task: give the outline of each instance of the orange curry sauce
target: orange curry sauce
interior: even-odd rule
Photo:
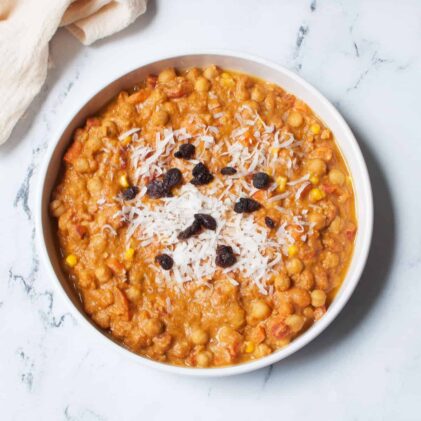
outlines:
[[[285,346],[324,315],[333,296],[343,279],[353,252],[356,223],[352,182],[344,161],[331,133],[306,104],[277,86],[249,76],[210,66],[204,69],[194,68],[179,72],[173,69],[163,70],[158,76],[152,75],[128,92],[122,92],[98,115],[87,120],[85,126],[77,130],[64,158],[64,171],[53,193],[50,208],[54,218],[65,270],[82,298],[85,310],[97,325],[110,333],[132,351],[155,360],[183,366],[208,367],[231,365],[260,358]]]

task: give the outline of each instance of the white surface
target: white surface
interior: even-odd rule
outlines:
[[[416,420],[420,420],[421,326],[421,233],[418,220],[421,213],[420,182],[421,132],[420,128],[421,4],[418,0],[317,1],[315,10],[311,12],[310,1],[279,1],[168,0],[152,3],[149,12],[132,27],[109,40],[102,41],[90,48],[82,47],[65,32],[58,33],[53,42],[51,50],[54,67],[50,71],[45,88],[7,144],[0,149],[0,248],[0,407],[2,420],[144,420],[177,419],[212,420],[264,418],[270,420]],[[101,346],[69,316],[63,301],[56,296],[34,249],[33,202],[38,168],[56,121],[64,116],[85,83],[100,83],[119,68],[121,61],[135,63],[137,57],[146,57],[154,52],[183,46],[238,49],[261,55],[297,71],[338,106],[357,136],[366,158],[374,187],[375,225],[372,251],[361,282],[346,308],[326,332],[300,352],[269,369],[226,379],[196,379],[165,374],[133,363]]]

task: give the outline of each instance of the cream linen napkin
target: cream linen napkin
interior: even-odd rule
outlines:
[[[48,43],[59,26],[64,26],[77,38],[86,45],[119,31],[132,23],[137,17],[145,12],[147,0],[0,0],[0,145],[8,139],[13,128],[33,99],[39,92],[46,78],[48,61]]]

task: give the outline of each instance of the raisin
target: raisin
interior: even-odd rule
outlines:
[[[238,202],[236,203],[234,207],[234,211],[237,213],[250,213],[256,211],[260,209],[262,205],[258,202],[253,199],[247,198],[240,198]]]
[[[214,178],[212,174],[208,173],[204,173],[192,179],[191,182],[194,185],[204,185],[210,183],[213,179]]]
[[[202,226],[207,229],[212,230],[216,230],[217,225],[216,221],[211,215],[205,214],[199,213],[201,214],[194,214],[194,216],[195,220],[199,221],[201,225]]]
[[[200,162],[201,163],[196,164],[193,169],[192,172],[193,177],[196,177],[203,173],[208,173],[209,171],[206,165]]]
[[[187,143],[180,146],[179,150],[173,154],[177,158],[188,160],[195,156],[195,146],[192,144]]]
[[[237,170],[235,168],[227,166],[227,167],[222,168],[220,172],[221,172],[222,175],[233,175],[237,173]]]
[[[192,184],[197,185],[202,185],[210,183],[213,179],[214,178],[207,167],[207,166],[202,163],[198,163],[193,169],[192,173],[194,178],[191,181]]]
[[[182,174],[180,170],[176,168],[171,168],[173,169],[168,170],[166,174],[164,176],[163,183],[165,187],[169,190],[181,183],[182,178]]]
[[[181,231],[178,235],[178,239],[183,240],[187,239],[193,236],[201,231],[202,225],[199,221],[195,219],[192,224],[183,231]]]
[[[147,189],[146,193],[149,197],[154,198],[160,198],[168,196],[169,192],[168,190],[162,181],[158,180],[153,180],[147,185]]]
[[[216,259],[215,261],[216,265],[220,267],[225,268],[229,267],[235,264],[237,260],[235,255],[234,255],[232,247],[228,246],[223,246],[221,245],[217,247],[216,254]]]
[[[130,200],[134,199],[139,192],[139,188],[136,186],[130,186],[122,192],[122,197],[123,195],[124,200]]]
[[[264,222],[265,220],[265,223],[267,227],[272,229],[275,228],[276,224],[275,221],[271,218],[267,216],[266,215]]]
[[[255,188],[260,189],[266,189],[269,185],[271,181],[271,177],[267,174],[263,172],[259,172],[253,175],[253,184]]]
[[[155,257],[155,261],[165,270],[170,270],[173,266],[174,262],[172,258],[172,257],[167,254],[163,253],[163,254],[158,255]]]
[[[147,185],[147,189],[146,193],[149,197],[153,198],[172,197],[171,189],[181,183],[182,178],[182,174],[180,170],[176,168],[171,168],[173,169],[168,170],[164,176],[163,180],[153,180]]]

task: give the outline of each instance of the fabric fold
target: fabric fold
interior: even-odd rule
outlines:
[[[0,56],[2,60],[0,67],[0,144],[4,143],[9,137],[13,128],[34,98],[39,92],[46,78],[48,63],[48,43],[60,26],[64,26],[83,44],[88,45],[100,39],[113,34],[128,26],[140,15],[146,11],[147,0],[0,0]]]

